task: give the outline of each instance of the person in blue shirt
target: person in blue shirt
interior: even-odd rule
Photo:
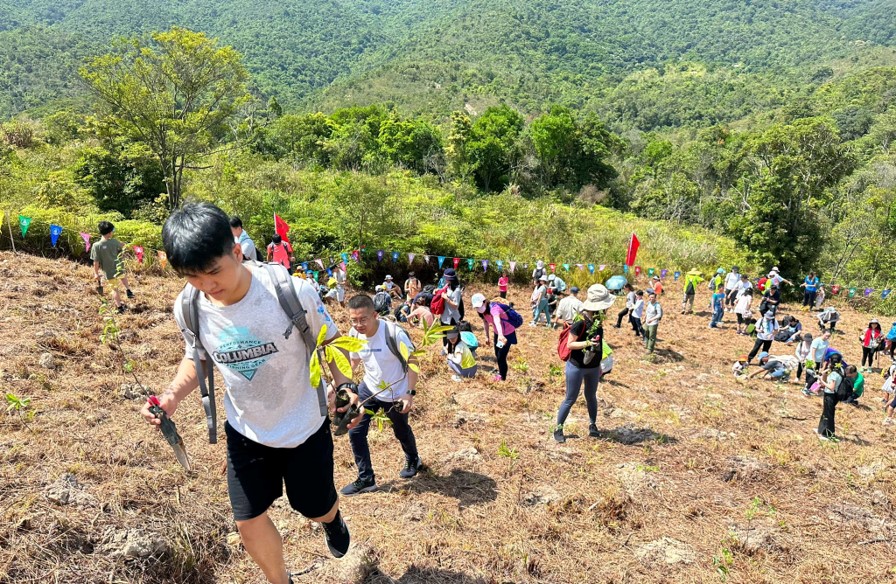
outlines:
[[[806,277],[804,281],[800,286],[804,288],[804,297],[803,304],[804,310],[810,310],[814,307],[818,290],[820,283],[819,279],[814,272],[810,272]]]
[[[724,313],[724,303],[726,296],[724,288],[718,287],[714,292],[711,299],[712,313],[712,318],[708,328],[718,328],[718,325],[722,320]]]

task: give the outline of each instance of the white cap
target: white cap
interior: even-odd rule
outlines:
[[[478,310],[480,308],[484,306],[486,299],[484,295],[480,293],[475,293],[471,298],[471,303],[473,308]]]
[[[385,280],[391,280],[394,278],[390,275],[386,275],[385,278]]]
[[[547,282],[548,281],[548,277],[544,275],[542,275],[539,279],[539,281],[543,281]]]
[[[548,277],[548,281],[557,279],[555,278],[557,277],[553,274],[550,274]]]

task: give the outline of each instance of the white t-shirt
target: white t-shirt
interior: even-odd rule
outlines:
[[[320,414],[317,390],[311,387],[307,351],[301,334],[292,327],[277,298],[274,282],[262,266],[243,264],[252,274],[249,290],[242,300],[232,305],[221,307],[211,303],[203,294],[199,295],[199,334],[203,345],[211,357],[223,382],[218,386],[226,386],[224,404],[228,423],[240,434],[258,443],[277,448],[291,448],[300,445],[320,428],[325,418]],[[315,339],[323,326],[327,326],[326,339],[338,336],[338,329],[309,283],[298,278],[288,278],[307,313],[307,322]],[[175,302],[175,316],[181,323],[182,315],[181,298]],[[193,348],[187,344],[185,351],[186,358],[193,359]],[[292,330],[288,338],[284,337],[286,330]]]
[[[734,313],[744,315],[749,308],[752,302],[752,295],[745,295],[738,296],[736,303]]]
[[[824,339],[820,337],[813,340],[810,347],[813,357],[813,361],[820,365],[822,363],[826,351],[830,345],[829,341],[824,340]]]
[[[462,297],[462,288],[459,286],[453,290],[448,289],[447,295],[457,306],[453,307],[446,301],[444,305],[444,311],[441,316],[440,321],[445,324],[451,323],[452,318],[456,323],[461,320],[459,309],[460,302]]]
[[[364,374],[363,381],[374,395],[381,389],[377,388],[383,380],[388,384],[394,384],[390,389],[376,396],[375,399],[385,402],[394,402],[403,397],[407,393],[408,383],[401,361],[389,348],[386,340],[387,328],[390,324],[380,319],[376,333],[370,338],[352,329],[349,334],[368,342],[358,353],[351,353],[352,360],[361,360],[364,366]],[[397,340],[406,344],[410,353],[414,350],[411,340],[403,329],[396,327]]]
[[[631,312],[631,316],[638,319],[642,318],[644,310],[644,306],[645,304],[643,299],[639,298],[636,302]]]
[[[726,276],[724,286],[726,291],[731,291],[739,288],[740,278],[740,274],[735,272],[731,272]]]
[[[570,295],[561,300],[558,304],[556,314],[559,319],[564,321],[571,322],[582,308],[583,302],[574,296]]]

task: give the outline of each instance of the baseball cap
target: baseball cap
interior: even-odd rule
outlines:
[[[572,286],[570,289],[571,293],[574,294],[578,293],[581,290],[576,286]]]
[[[478,310],[479,308],[484,306],[486,299],[484,295],[480,293],[476,293],[471,297],[471,301],[472,307]]]

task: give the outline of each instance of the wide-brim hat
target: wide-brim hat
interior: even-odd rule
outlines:
[[[698,270],[696,268],[691,270],[688,273],[688,275],[701,275],[702,273],[702,272]]]
[[[455,271],[453,268],[449,268],[444,270],[443,277],[447,280],[456,280],[457,276]]]
[[[880,325],[880,323],[878,319],[874,318],[869,321],[869,325],[872,324],[876,324]]]
[[[594,284],[587,289],[587,297],[583,304],[583,310],[596,311],[605,310],[611,306],[616,301],[616,296],[612,295],[604,285],[598,284]]]

